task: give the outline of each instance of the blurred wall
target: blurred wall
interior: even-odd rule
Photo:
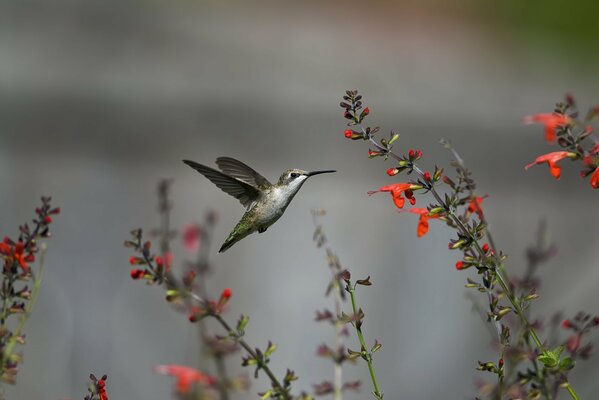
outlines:
[[[157,227],[155,184],[160,177],[173,177],[174,225],[201,220],[204,212],[213,208],[221,215],[214,239],[218,247],[243,212],[238,203],[179,161],[186,157],[209,165],[220,154],[240,158],[273,181],[285,168],[338,169],[338,174],[318,176],[307,183],[281,220],[262,235],[249,237],[224,254],[212,253],[216,272],[209,282],[215,295],[224,287],[232,287],[231,321],[240,313],[252,315],[246,339],[261,347],[270,339],[279,344],[271,365],[280,374],[289,366],[301,377],[295,387],[306,389],[332,375],[331,364],[314,356],[316,345],[333,340],[330,328],[314,322],[314,311],[331,305],[323,295],[329,275],[322,253],[312,243],[311,207],[325,207],[329,212],[323,222],[332,246],[356,277],[371,275],[374,286],[359,292],[359,300],[366,313],[365,334],[384,343],[375,365],[383,388],[389,399],[473,398],[476,361],[494,356],[486,324],[476,316],[462,286],[468,273],[457,273],[453,267],[457,254],[446,251],[451,232],[433,222],[430,234],[417,240],[415,216],[397,214],[387,195],[368,197],[366,192],[392,181],[383,173],[389,165],[367,158],[365,144],[345,141],[339,101],[344,89],[360,88],[371,110],[371,123],[402,133],[398,149],[421,148],[426,166],[448,165],[450,155],[438,145],[439,138],[451,139],[477,178],[496,240],[510,257],[508,268],[516,274],[524,268],[523,250],[534,238],[538,220],[545,218],[561,253],[541,270],[545,278],[534,313],[599,311],[596,195],[567,162],[560,182],[554,181],[543,166],[524,173],[523,166],[550,148],[542,140],[541,128],[521,126],[521,115],[550,110],[567,90],[575,94],[583,107],[598,101],[597,56],[582,50],[597,48],[594,29],[581,31],[551,22],[560,9],[552,2],[553,15],[524,10],[536,27],[523,28],[521,9],[511,2],[495,13],[492,5],[436,2],[367,2],[115,1],[27,0],[0,3],[0,175],[3,234],[14,235],[17,225],[30,217],[40,195],[49,194],[64,211],[55,221],[40,300],[27,327],[28,340],[18,386],[6,392],[13,399],[83,398],[88,374],[109,374],[108,389],[111,397],[125,399],[159,399],[171,396],[171,380],[153,375],[152,366],[159,363],[195,363],[196,329],[164,303],[162,290],[129,280],[128,250],[121,246],[133,227]],[[595,359],[582,364],[571,376],[583,399],[599,390],[594,374],[599,365]],[[363,393],[346,395],[348,400],[367,398],[369,383],[365,366],[347,367],[347,379],[363,379]],[[242,398],[252,398],[268,384],[261,377]],[[239,358],[231,359],[230,370],[241,372]],[[587,15],[587,9],[576,7],[577,15]]]

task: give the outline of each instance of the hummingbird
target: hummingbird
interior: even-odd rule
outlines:
[[[223,191],[239,200],[246,210],[241,219],[220,248],[219,253],[225,251],[242,239],[255,232],[263,233],[282,216],[291,201],[308,178],[320,174],[337,172],[333,170],[322,170],[309,172],[299,169],[290,169],[282,173],[277,183],[273,184],[253,169],[242,162],[230,157],[220,157],[215,160],[220,171],[190,160],[183,160],[183,162],[203,175]]]

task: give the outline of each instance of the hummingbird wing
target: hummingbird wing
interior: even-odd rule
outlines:
[[[272,185],[268,180],[246,164],[230,157],[220,157],[216,159],[216,163],[221,170],[226,174],[260,189],[265,189],[271,187]]]
[[[217,170],[200,164],[190,160],[183,160],[183,162],[202,174],[223,191],[239,200],[243,206],[249,209],[254,202],[259,198],[260,192],[257,188],[251,185]]]

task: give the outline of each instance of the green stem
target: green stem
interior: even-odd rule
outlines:
[[[580,398],[572,387],[573,386],[570,386],[569,382],[566,382],[565,385],[566,388],[569,393],[574,400],[580,400]]]
[[[378,399],[382,399],[383,396],[379,388],[373,364],[373,360],[372,353],[369,351],[367,349],[364,337],[361,328],[360,321],[358,321],[353,323],[353,324],[356,329],[357,334],[361,347],[361,351],[362,357],[367,363],[371,379],[374,389],[373,393]],[[349,292],[353,311],[355,316],[358,312],[356,305],[354,291],[355,293],[355,289],[348,281],[347,286],[347,291]]]
[[[269,368],[266,363],[262,362],[255,352],[252,349],[242,338],[240,338],[236,331],[232,329],[229,325],[219,314],[213,315],[213,316],[223,327],[232,337],[235,337],[237,342],[246,350],[249,355],[255,359],[258,363],[259,368],[265,372],[269,378],[273,386],[282,397],[283,399],[287,400],[291,400],[291,398],[286,390],[272,372]]]

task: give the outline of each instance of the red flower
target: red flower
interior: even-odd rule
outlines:
[[[567,116],[562,114],[554,113],[540,113],[542,114],[537,114],[526,116],[522,119],[525,124],[540,123],[545,126],[545,138],[548,143],[554,143],[556,139],[556,135],[555,130],[556,128],[565,126],[571,123],[573,121]]]
[[[177,393],[185,395],[188,394],[193,383],[198,383],[202,385],[212,385],[216,382],[214,378],[190,367],[172,364],[170,365],[159,365],[155,366],[154,371],[159,374],[173,376],[176,378],[176,389]]]
[[[345,130],[344,134],[346,138],[352,138],[353,134],[353,131],[348,129],[349,130]]]
[[[591,173],[590,183],[593,188],[594,189],[595,189],[599,188],[599,168],[598,166],[592,174]]]
[[[402,194],[405,194],[405,196],[409,201],[411,205],[414,205],[416,201],[413,195],[413,190],[417,190],[422,188],[422,186],[409,183],[398,183],[394,184],[381,187],[379,190],[373,191],[369,191],[368,194],[371,195],[378,192],[389,192],[391,195],[396,206],[401,209],[405,203],[405,199]]]
[[[200,248],[201,231],[200,227],[196,224],[189,224],[184,227],[183,232],[183,243],[185,249],[191,252],[195,252]]]
[[[486,197],[489,197],[486,195],[484,196],[476,196],[472,197],[468,206],[467,213],[468,214],[476,213],[481,221],[483,218],[483,210],[481,204]]]
[[[404,211],[414,213],[420,215],[417,227],[417,237],[422,237],[428,232],[429,228],[429,224],[428,222],[429,218],[439,218],[438,215],[429,216],[429,210],[425,208],[411,208],[411,209]]]
[[[108,400],[108,398],[105,386],[106,386],[106,379],[103,377],[104,378],[100,379],[96,382],[96,386],[99,397],[100,400]]]
[[[542,155],[536,158],[534,162],[529,164],[525,166],[525,170],[527,170],[531,167],[536,164],[540,164],[545,162],[549,165],[550,172],[554,178],[559,180],[561,175],[561,167],[556,164],[559,161],[565,158],[576,158],[577,154],[565,151],[556,151],[558,152],[553,152]]]
[[[4,242],[0,243],[0,254],[6,256],[5,261],[6,265],[12,265],[13,262],[17,262],[22,269],[26,272],[30,269],[28,263],[35,261],[35,256],[30,253],[26,255],[25,252],[25,247],[22,241],[15,243],[9,239],[5,237]]]

